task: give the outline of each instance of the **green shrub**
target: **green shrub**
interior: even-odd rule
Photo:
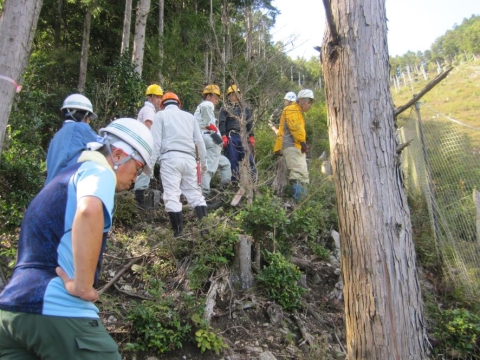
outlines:
[[[438,321],[433,332],[433,334],[439,344],[435,349],[435,353],[442,353],[445,351],[454,350],[460,352],[462,356],[480,358],[479,335],[480,337],[480,317],[472,313],[465,309],[454,309],[444,311],[439,314]]]
[[[265,258],[268,263],[268,266],[264,267],[258,275],[257,279],[266,289],[270,297],[283,307],[287,311],[294,310],[300,308],[300,299],[306,290],[298,285],[301,275],[301,273],[297,266],[291,263],[280,253],[273,253],[265,252]]]
[[[313,253],[317,256],[318,256],[324,260],[328,260],[330,256],[330,251],[323,246],[312,241],[310,242],[309,243],[309,247]]]
[[[99,119],[94,121],[93,126],[98,129],[107,124],[111,119],[123,117],[131,117],[136,118],[136,115],[143,104],[144,93],[146,88],[145,84],[136,70],[134,65],[128,55],[122,55],[116,59],[115,63],[111,67],[107,67],[104,71],[108,74],[106,79],[95,80],[87,84],[87,93],[91,94],[91,99],[94,104],[96,113],[99,114]]]
[[[218,335],[214,332],[212,327],[204,320],[202,320],[199,314],[194,314],[192,317],[192,321],[201,328],[195,332],[195,337],[197,345],[200,349],[202,354],[207,350],[214,351],[218,356],[221,350],[228,348],[228,345],[224,342],[223,338]]]
[[[133,227],[139,218],[139,213],[136,202],[134,196],[132,192],[128,191],[129,192],[124,192],[115,194],[115,210],[113,223],[117,226]]]
[[[194,258],[194,263],[190,271],[189,277],[190,281],[190,286],[194,289],[200,288],[215,270],[230,263],[234,255],[234,245],[238,240],[237,234],[239,233],[239,229],[237,229],[225,218],[221,216],[215,217],[213,214],[203,219],[201,226],[201,234],[195,236],[203,239],[194,243],[194,248],[189,250],[190,255]]]
[[[267,233],[274,231],[280,238],[284,237],[284,230],[289,221],[281,199],[273,195],[270,189],[265,189],[263,194],[257,196],[254,200],[251,205],[247,205],[245,209],[241,211],[237,214],[236,218],[240,223],[241,227],[257,241],[261,242],[265,241]]]
[[[37,145],[25,143],[16,140],[22,134],[18,131],[12,133],[7,130],[9,139],[7,142],[8,146],[4,148],[1,155],[0,170],[0,227],[5,231],[12,231],[21,224],[25,210],[30,202],[41,189],[44,183],[45,155],[41,148]]]
[[[134,334],[136,335],[135,342],[131,342],[127,344],[125,350],[131,350],[135,351],[139,350],[144,351],[152,349],[161,353],[180,348],[187,339],[191,326],[183,320],[172,299],[168,298],[159,302],[144,301],[139,305],[132,307],[127,315],[127,319],[132,322]]]

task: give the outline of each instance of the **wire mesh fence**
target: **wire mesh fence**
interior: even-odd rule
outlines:
[[[480,130],[436,111],[428,106],[417,103],[404,124],[399,130],[402,142],[413,141],[404,149],[402,161],[408,195],[415,197],[423,196],[427,204],[438,255],[444,265],[444,272],[469,298],[477,299],[480,292],[480,252],[479,215],[475,199],[479,198],[480,182],[480,158],[479,147],[475,140],[480,137]]]

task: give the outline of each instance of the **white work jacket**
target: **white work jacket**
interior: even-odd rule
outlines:
[[[160,160],[174,157],[179,158],[196,158],[195,143],[198,147],[200,160],[202,166],[206,166],[206,150],[202,135],[198,124],[193,115],[185,111],[181,110],[175,105],[167,105],[163,111],[157,112],[151,129],[154,141],[153,153],[149,163],[153,167],[158,157]]]

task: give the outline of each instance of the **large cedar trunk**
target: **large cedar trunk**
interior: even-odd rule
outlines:
[[[43,0],[6,0],[3,5],[3,9],[0,15],[0,77],[0,115],[0,153],[3,147],[4,136],[16,89],[15,83],[20,82],[20,78],[28,62],[29,55]]]
[[[135,70],[141,77],[143,69],[143,63],[145,40],[145,35],[147,19],[148,13],[150,9],[151,0],[139,0],[136,13],[135,31],[134,38],[132,58],[132,62],[135,64]]]
[[[396,152],[396,128],[394,118],[394,108],[389,88],[389,72],[385,0],[367,0],[360,2],[331,0],[331,25],[326,30],[322,50],[322,61],[327,101],[331,160],[336,188],[341,236],[341,256],[344,287],[348,359],[426,359],[426,343],[420,287],[418,281],[409,210],[404,190],[398,156]]]

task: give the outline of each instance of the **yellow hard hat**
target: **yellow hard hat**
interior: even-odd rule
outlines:
[[[218,86],[214,84],[208,84],[204,89],[202,93],[202,95],[210,94],[214,94],[220,97],[221,95],[219,86]]]
[[[151,95],[163,96],[163,89],[157,84],[153,84],[149,86],[148,86],[145,93],[146,96]]]
[[[227,90],[227,95],[228,95],[235,92],[240,93],[240,89],[235,85],[231,85]]]

